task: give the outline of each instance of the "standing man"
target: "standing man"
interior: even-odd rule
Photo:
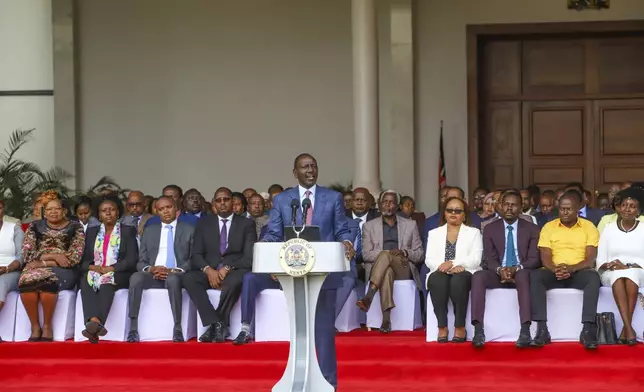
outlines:
[[[539,238],[539,227],[518,217],[522,208],[522,195],[513,189],[502,195],[502,219],[497,220],[487,226],[483,233],[483,244],[486,263],[485,262],[482,269],[473,275],[471,283],[471,317],[475,332],[472,343],[477,348],[483,347],[485,343],[484,327],[483,323],[484,319],[486,295],[486,289],[509,288],[517,288],[521,327],[516,346],[521,348],[528,347],[531,341],[530,328],[531,313],[530,308],[530,275],[531,271],[541,266],[537,246]]]
[[[124,217],[124,224],[132,226],[137,229],[137,238],[140,239],[147,221],[151,216],[149,213],[145,212],[145,195],[139,191],[131,191],[128,196],[126,203],[126,207],[128,212],[128,215]]]
[[[232,205],[232,192],[227,188],[218,188],[213,199],[218,215],[208,215],[199,220],[195,229],[193,251],[191,262],[191,271],[183,275],[182,283],[195,305],[200,315],[203,325],[208,327],[206,332],[198,339],[202,342],[224,342],[229,332],[230,313],[241,293],[244,274],[252,270],[253,248],[256,238],[254,223],[249,219],[233,214]],[[207,290],[211,288],[221,290],[219,303],[215,310],[208,297]]]
[[[298,216],[298,226],[303,223],[320,227],[320,240],[328,242],[340,241],[344,243],[348,260],[354,256],[352,240],[344,210],[344,202],[341,194],[333,190],[316,185],[318,174],[318,167],[316,159],[310,154],[304,153],[297,156],[294,161],[293,174],[298,182],[298,186],[283,192],[275,196],[269,217],[268,230],[263,240],[269,242],[279,242],[284,241],[284,225],[290,225],[292,216],[291,201],[296,200],[303,201],[308,198],[312,205],[306,217]],[[322,373],[327,381],[337,389],[337,365],[335,343],[335,315],[336,289],[342,286],[342,278],[345,273],[331,273],[324,282],[318,300],[315,325],[316,350]]]
[[[183,342],[184,340],[181,324],[182,308],[182,290],[181,277],[189,269],[194,230],[193,226],[183,222],[178,222],[176,215],[176,206],[174,200],[167,196],[161,196],[156,202],[156,207],[162,223],[150,225],[145,231],[141,239],[139,258],[137,268],[138,272],[132,275],[128,292],[130,327],[127,338],[128,342],[139,342],[138,325],[138,319],[143,290],[154,288],[163,288],[167,289],[174,321],[173,342]]]

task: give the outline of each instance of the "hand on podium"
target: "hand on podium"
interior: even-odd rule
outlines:
[[[345,255],[348,260],[350,260],[354,257],[356,253],[350,241],[343,241],[343,243],[345,247]]]

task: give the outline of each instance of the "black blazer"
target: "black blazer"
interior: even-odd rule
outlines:
[[[229,219],[231,219],[228,237],[228,246],[224,255],[220,255],[220,243],[219,220],[218,215],[211,215],[203,216],[198,222],[194,233],[193,252],[191,260],[191,268],[194,270],[201,270],[207,266],[216,269],[220,264],[227,265],[234,269],[239,269],[252,270],[252,265],[254,244],[257,239],[255,224],[253,220],[233,214]]]
[[[137,232],[136,228],[120,223],[121,236],[121,240],[119,252],[119,259],[113,266],[116,272],[135,272],[139,254],[137,239]],[[100,229],[100,226],[96,227],[88,227],[85,235],[86,237],[84,250],[81,263],[81,268],[82,272],[88,272],[90,265],[94,265],[94,249],[96,238]]]

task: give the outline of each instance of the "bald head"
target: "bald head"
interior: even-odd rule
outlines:
[[[145,199],[145,195],[141,191],[135,190],[129,193],[126,204],[127,212],[131,215],[136,217],[140,217],[143,213],[146,206]]]
[[[366,188],[360,187],[354,189],[352,194],[351,209],[356,216],[362,216],[367,213],[371,206],[371,199],[369,191]]]

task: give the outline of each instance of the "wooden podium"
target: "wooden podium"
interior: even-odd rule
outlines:
[[[311,270],[301,276],[292,276],[284,266],[284,250],[287,243],[259,243],[254,245],[253,272],[273,274],[277,276],[282,286],[289,310],[290,342],[289,359],[284,373],[281,379],[273,388],[272,392],[334,392],[334,387],[326,381],[321,372],[317,359],[315,343],[315,317],[318,298],[321,287],[328,273],[349,271],[349,267],[345,257],[345,249],[343,244],[338,242],[312,242],[305,244],[314,256],[314,264],[306,266]]]

